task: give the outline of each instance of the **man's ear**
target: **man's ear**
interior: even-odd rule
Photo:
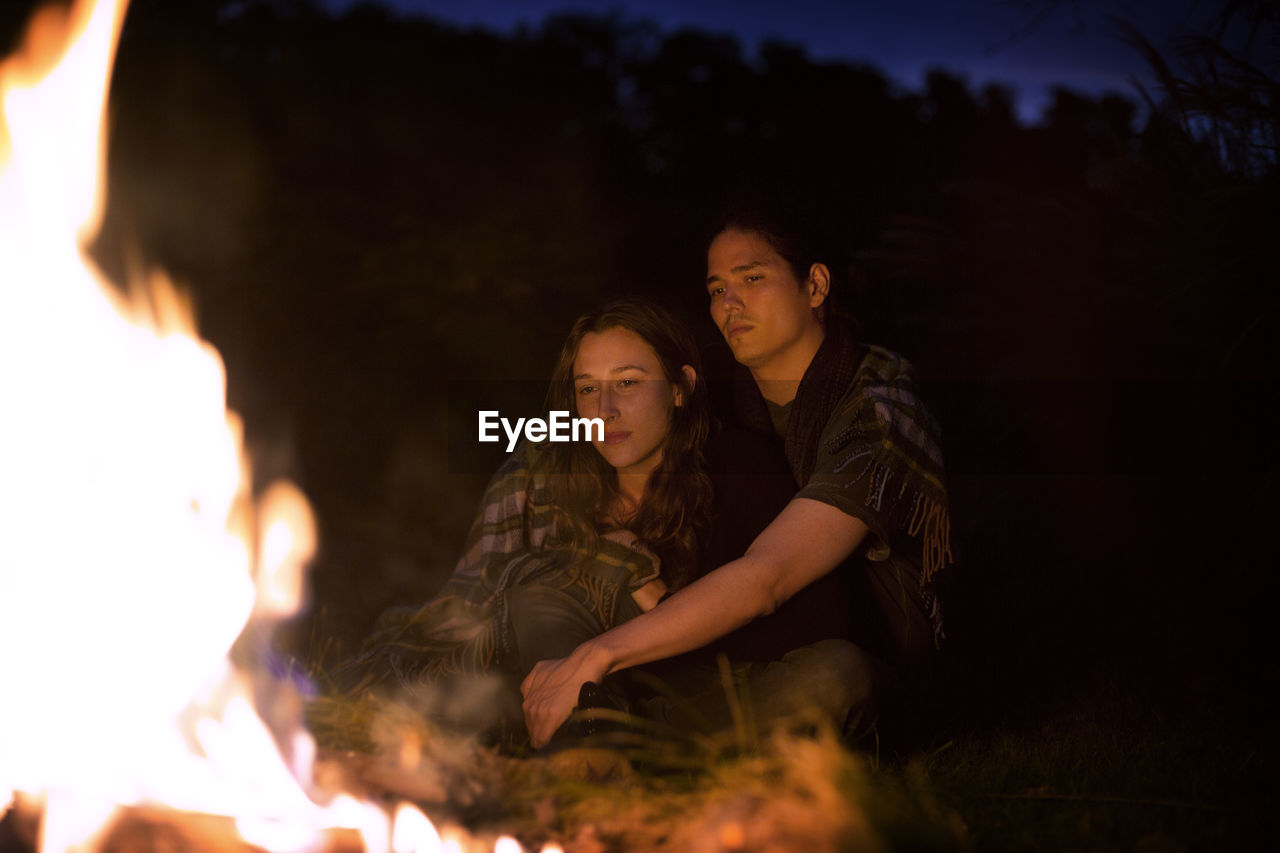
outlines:
[[[810,308],[817,308],[825,302],[829,293],[830,283],[830,275],[828,267],[821,263],[815,263],[810,266],[809,275],[806,284],[810,298]]]
[[[690,394],[696,386],[697,376],[696,372],[692,366],[687,364],[681,367],[681,372],[684,378],[684,382],[676,384],[673,403],[676,407],[682,406],[686,397],[686,387]]]

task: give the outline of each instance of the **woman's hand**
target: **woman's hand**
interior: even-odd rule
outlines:
[[[546,744],[555,732],[569,717],[576,704],[582,684],[590,681],[600,682],[608,671],[607,665],[584,644],[577,649],[567,658],[539,661],[522,683],[523,708],[532,746],[539,749]]]

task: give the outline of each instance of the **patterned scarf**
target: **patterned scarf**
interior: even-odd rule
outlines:
[[[785,456],[800,487],[809,483],[824,456],[865,460],[841,484],[846,490],[859,489],[866,512],[860,513],[879,540],[867,549],[870,559],[884,558],[892,547],[918,568],[922,591],[928,586],[937,572],[953,561],[950,544],[950,523],[938,425],[916,393],[913,369],[904,359],[885,349],[858,345],[846,328],[838,326],[829,331],[801,381],[791,411],[784,442]],[[739,365],[733,394],[735,414],[743,427],[772,434],[773,429],[767,407],[747,369]]]

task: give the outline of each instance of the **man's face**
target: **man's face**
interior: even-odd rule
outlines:
[[[813,310],[826,294],[815,296],[811,282],[799,282],[790,266],[762,237],[750,232],[726,229],[713,240],[708,251],[707,287],[711,316],[739,362],[756,371],[788,367],[789,356],[815,335],[821,340],[821,326]],[[807,363],[807,359],[794,378],[798,379]]]

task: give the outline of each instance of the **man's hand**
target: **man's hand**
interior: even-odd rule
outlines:
[[[591,681],[600,682],[607,672],[607,667],[584,643],[567,658],[539,661],[521,684],[523,708],[532,746],[539,749],[546,744],[555,732],[569,717],[576,704],[582,684]]]

